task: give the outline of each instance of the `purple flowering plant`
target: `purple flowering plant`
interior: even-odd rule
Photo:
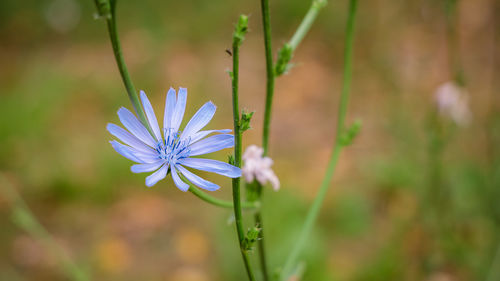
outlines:
[[[153,132],[152,136],[143,124],[137,119],[133,113],[123,107],[118,110],[118,117],[126,130],[114,124],[108,124],[107,128],[110,133],[119,139],[122,143],[115,140],[111,141],[113,148],[124,157],[137,163],[131,167],[131,171],[135,173],[154,172],[146,178],[146,184],[149,188],[166,177],[167,173],[171,172],[174,183],[181,190],[186,192],[190,186],[179,177],[178,172],[184,176],[188,181],[203,189],[211,191],[218,190],[220,186],[204,179],[189,171],[186,167],[217,173],[232,178],[241,176],[241,169],[225,162],[209,159],[192,157],[217,151],[234,146],[234,136],[229,133],[231,129],[215,130],[202,130],[210,121],[215,113],[216,107],[212,102],[208,102],[201,107],[190,120],[184,129],[180,132],[180,125],[184,115],[187,98],[187,88],[180,88],[177,98],[175,89],[170,88],[166,97],[165,110],[162,129],[161,131],[154,111],[144,91],[140,93],[143,108],[146,114],[149,125]],[[208,137],[211,133],[222,133]]]
[[[248,280],[270,280],[271,276],[267,266],[264,233],[265,228],[260,211],[262,188],[270,183],[277,192],[280,185],[278,177],[271,168],[273,161],[269,154],[269,139],[275,79],[289,72],[293,65],[290,63],[294,52],[310,29],[320,11],[326,4],[327,0],[313,0],[310,7],[303,20],[292,37],[278,52],[276,61],[273,60],[270,29],[269,0],[261,0],[266,64],[266,96],[261,148],[251,144],[243,156],[242,149],[243,132],[250,128],[253,112],[241,112],[239,104],[239,51],[248,30],[248,16],[241,15],[235,27],[232,40],[232,50],[227,52],[232,56],[233,66],[229,74],[232,86],[233,126],[233,135],[229,129],[215,130],[203,130],[215,114],[216,108],[212,102],[207,102],[197,111],[184,128],[180,128],[187,103],[187,88],[179,88],[177,93],[172,87],[167,93],[162,128],[159,124],[152,106],[145,93],[141,91],[139,97],[128,72],[122,52],[116,25],[116,0],[95,0],[99,17],[106,20],[115,57],[129,98],[136,114],[123,107],[118,110],[118,116],[124,128],[114,124],[108,124],[107,129],[116,139],[111,141],[111,145],[120,155],[136,163],[131,166],[131,171],[135,173],[152,173],[146,177],[145,184],[150,187],[158,183],[170,173],[175,184],[181,191],[189,191],[202,200],[219,207],[232,208],[234,212],[234,220],[241,253]],[[342,148],[350,144],[359,130],[359,122],[347,128],[345,122],[351,76],[351,63],[354,27],[357,0],[350,0],[346,32],[346,46],[344,56],[344,68],[343,85],[338,113],[337,134],[325,176],[300,232],[287,258],[276,274],[274,279],[283,281],[299,279],[303,271],[302,263],[298,262],[305,247],[328,189]],[[231,178],[233,201],[221,200],[199,189],[213,192],[220,189],[220,185],[206,180],[196,175],[190,169],[212,172]],[[228,163],[198,156],[233,147],[234,149]],[[243,218],[242,211],[245,207],[253,212],[255,226],[245,232],[243,228]],[[258,256],[261,275],[257,275],[253,269],[251,261],[254,248],[258,248]],[[242,200],[241,190],[242,169],[245,181],[246,200]]]

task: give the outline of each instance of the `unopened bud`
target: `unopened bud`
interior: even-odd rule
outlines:
[[[253,245],[260,239],[259,237],[261,230],[262,229],[255,226],[251,228],[250,228],[245,236],[245,237],[243,241],[242,246],[245,251],[250,251],[253,249]]]
[[[233,154],[230,154],[228,157],[228,163],[232,165],[235,165],[235,158]]]
[[[340,141],[341,145],[346,146],[351,144],[354,139],[358,134],[361,128],[361,122],[360,120],[356,120],[349,128],[348,127],[345,131],[341,136]]]
[[[243,111],[242,114],[240,122],[240,131],[243,132],[251,128],[250,126],[250,122],[252,117],[254,113],[255,112],[249,112]]]
[[[98,17],[101,18],[110,18],[111,16],[111,5],[109,0],[94,0],[97,8]]]
[[[278,55],[277,61],[275,67],[275,75],[278,76],[288,72],[292,66],[289,62],[291,59],[293,54],[293,50],[291,45],[287,43],[279,50]]]
[[[233,45],[240,45],[244,38],[248,30],[248,16],[244,15],[240,15],[238,22],[236,25],[235,30],[233,34]]]

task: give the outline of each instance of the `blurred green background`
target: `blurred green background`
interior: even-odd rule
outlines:
[[[307,265],[303,280],[350,280],[354,281],[411,280],[447,281],[464,280],[500,280],[500,255],[493,264],[500,243],[500,76],[500,2],[493,0],[462,0],[456,2],[455,42],[448,37],[446,0],[360,1],[355,37],[352,94],[347,121],[363,120],[362,132],[343,154],[304,259]],[[176,189],[170,178],[149,189],[144,184],[145,175],[129,173],[130,162],[114,152],[108,142],[112,138],[105,128],[108,122],[119,123],[116,112],[121,105],[131,108],[115,64],[104,20],[96,20],[93,0],[1,0],[0,11],[0,172],[21,194],[35,214],[66,252],[92,276],[92,280],[163,280],[173,281],[246,280],[230,211],[218,209]],[[209,128],[232,128],[230,83],[226,70],[231,67],[231,59],[224,50],[230,47],[233,24],[241,13],[250,14],[250,31],[241,49],[241,107],[256,111],[250,131],[245,132],[243,145],[260,144],[265,93],[265,64],[259,1],[161,1],[146,0],[140,1],[118,1],[118,27],[130,72],[137,88],[147,92],[157,112],[162,112],[165,94],[170,86],[189,88],[187,116],[191,116],[205,101],[212,100],[219,108]],[[278,193],[266,188],[264,196],[264,220],[270,267],[274,270],[281,266],[292,245],[324,173],[334,137],[337,105],[341,86],[345,24],[348,1],[329,1],[293,58],[295,66],[289,74],[277,79],[269,152],[283,187]],[[57,256],[12,222],[10,201],[0,191],[0,280],[67,280],[59,268]],[[457,57],[461,64],[472,113],[472,121],[465,128],[436,113],[434,94],[438,86],[452,79],[450,42],[454,42]],[[290,38],[309,6],[311,1],[270,0],[274,53]],[[224,187],[212,195],[230,199],[230,179],[199,173]],[[225,160],[230,150],[214,154],[214,159]],[[252,222],[252,214],[246,214],[247,222]]]

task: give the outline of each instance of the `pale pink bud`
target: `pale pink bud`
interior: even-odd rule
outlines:
[[[468,99],[468,95],[467,91],[463,88],[457,85],[453,82],[446,82],[437,88],[435,93],[435,97],[439,113],[448,117],[452,119],[457,125],[464,126],[468,125],[471,119],[471,113],[469,107]]]
[[[263,149],[255,145],[250,145],[245,151],[242,157],[244,161],[244,165],[241,170],[242,170],[242,174],[247,182],[251,182],[256,179],[260,184],[264,185],[269,182],[272,186],[275,191],[279,190],[280,186],[280,183],[278,178],[271,168],[273,164],[273,160],[268,157],[262,157],[263,153]]]

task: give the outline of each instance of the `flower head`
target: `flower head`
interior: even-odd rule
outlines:
[[[242,169],[242,173],[248,183],[256,180],[263,185],[270,182],[274,190],[279,190],[280,186],[279,180],[271,168],[273,164],[273,160],[268,157],[262,157],[263,153],[263,149],[255,145],[250,145],[245,151],[242,157],[245,163]]]
[[[438,107],[439,113],[447,116],[453,120],[456,124],[462,126],[466,126],[470,121],[471,117],[471,113],[469,108],[467,91],[463,88],[459,86],[452,82],[447,82],[438,87],[435,93],[436,102]]]
[[[126,130],[114,124],[108,124],[107,129],[110,133],[120,140],[123,144],[115,140],[110,142],[115,150],[126,158],[138,163],[130,167],[133,173],[154,172],[146,178],[146,185],[150,187],[167,176],[167,172],[171,172],[174,183],[181,191],[188,191],[189,185],[180,178],[178,172],[182,174],[188,181],[201,188],[211,191],[218,190],[219,186],[200,177],[189,171],[186,167],[217,173],[232,178],[241,176],[241,170],[237,167],[221,161],[191,157],[213,152],[234,146],[234,136],[230,134],[231,130],[202,130],[211,120],[216,110],[215,105],[211,102],[207,102],[198,110],[185,127],[183,131],[178,130],[184,115],[187,97],[187,88],[180,88],[177,97],[174,89],[170,88],[167,94],[163,124],[163,130],[161,130],[152,107],[145,93],[141,91],[140,96],[143,107],[153,134],[150,134],[143,124],[130,111],[123,107],[118,110],[119,118]],[[222,133],[208,137],[210,133]]]

